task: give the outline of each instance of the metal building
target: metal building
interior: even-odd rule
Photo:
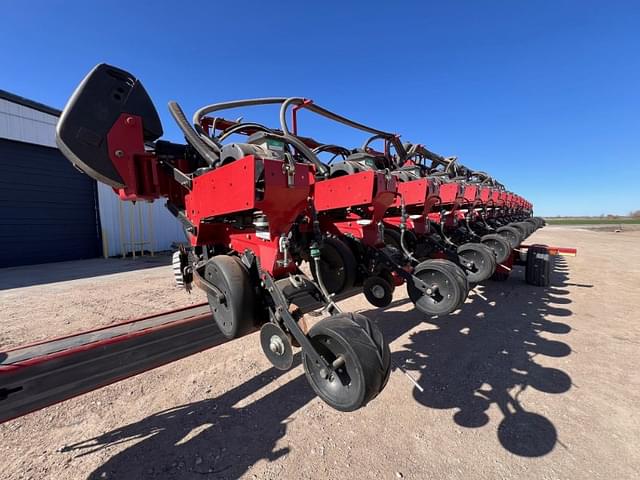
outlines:
[[[164,208],[162,200],[153,203],[139,202],[121,202],[110,188],[96,182],[73,167],[58,150],[55,143],[55,126],[61,111],[1,90],[0,91],[0,267],[4,267],[97,257],[103,254],[113,256],[143,250],[156,252],[171,249],[173,243],[186,242],[180,223]]]

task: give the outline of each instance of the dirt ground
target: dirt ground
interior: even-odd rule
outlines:
[[[425,391],[421,394],[401,372],[393,371],[387,388],[365,408],[350,414],[335,412],[314,396],[299,365],[285,373],[272,369],[260,350],[255,334],[49,408],[0,425],[0,477],[4,479],[248,478],[253,479],[293,478],[522,479],[633,479],[640,470],[640,379],[638,357],[640,350],[640,231],[608,232],[550,226],[534,234],[531,241],[579,248],[578,256],[558,258],[551,288],[526,286],[520,270],[509,281],[478,286],[463,309],[441,320],[425,319],[406,302],[404,287],[397,290],[394,303],[384,311],[371,308],[361,295],[342,302],[344,310],[359,310],[378,322],[389,340],[395,362],[407,368]],[[0,349],[202,301],[200,292],[189,295],[173,287],[167,256],[153,259],[94,261],[0,270]]]

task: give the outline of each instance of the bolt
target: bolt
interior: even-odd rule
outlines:
[[[285,347],[284,343],[280,337],[276,335],[274,335],[270,338],[270,342],[269,347],[271,351],[277,355],[282,356],[285,352]]]
[[[135,118],[130,116],[126,118],[125,122],[128,126],[132,126],[135,125]]]
[[[116,157],[120,158],[124,157],[124,151],[119,149],[114,152]]]

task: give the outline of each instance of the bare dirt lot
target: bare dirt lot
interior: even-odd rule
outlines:
[[[350,414],[335,412],[314,396],[299,365],[286,374],[269,367],[254,334],[0,426],[0,477],[4,479],[159,478],[388,478],[438,478],[633,479],[640,470],[640,288],[640,231],[608,232],[549,226],[533,235],[534,242],[579,248],[578,257],[558,258],[551,288],[528,287],[520,270],[508,282],[480,285],[462,310],[442,319],[425,319],[406,302],[404,288],[398,289],[393,305],[384,311],[371,308],[360,295],[343,302],[345,310],[359,310],[378,322],[390,342],[395,362],[409,370],[425,391],[421,394],[402,373],[394,372],[385,391],[364,409]],[[189,295],[173,287],[167,258],[152,260],[101,260],[0,271],[0,346],[4,348],[202,301],[200,292]]]

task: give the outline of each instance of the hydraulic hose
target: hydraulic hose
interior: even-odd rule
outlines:
[[[248,129],[253,129],[270,133],[274,133],[272,130],[265,126],[257,123],[239,123],[230,127],[221,133],[217,138],[218,141],[221,142],[228,137],[233,134]]]
[[[248,106],[276,104],[280,104],[286,101],[287,97],[268,97],[264,98],[247,99],[228,102],[224,102],[207,105],[201,108],[194,113],[192,120],[193,124],[200,124],[203,117],[208,114],[217,111]]]
[[[326,288],[322,278],[320,259],[321,256],[320,249],[317,245],[312,245],[311,250],[311,256],[314,262],[315,267],[318,286],[327,303],[327,310],[333,309],[339,313],[342,311],[333,300],[331,295]]]
[[[183,132],[187,140],[204,160],[208,165],[212,166],[219,160],[219,156],[215,154],[208,145],[202,139],[196,131],[191,127],[178,103],[174,101],[170,101],[168,105],[171,114],[178,125]]]
[[[249,106],[279,104],[284,104],[291,100],[284,97],[267,97],[265,98],[247,99],[228,102],[224,102],[208,105],[197,110],[193,117],[193,124],[200,124],[203,117],[208,114],[216,111]],[[300,140],[288,132],[283,130],[282,138],[287,142],[293,146],[310,162],[315,165],[321,175],[326,177],[329,172],[327,168],[307,146]]]

